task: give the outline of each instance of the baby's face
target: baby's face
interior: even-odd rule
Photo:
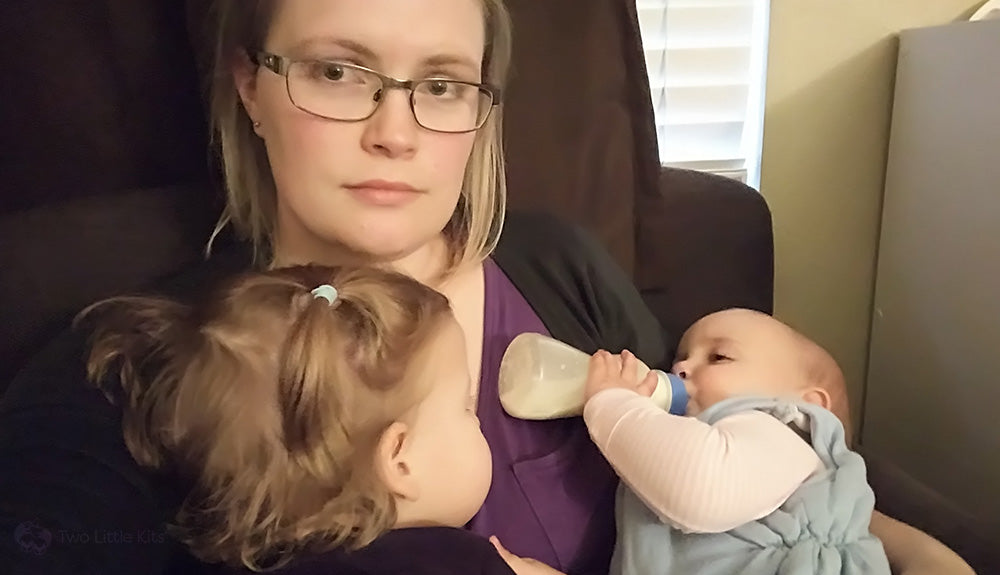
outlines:
[[[794,394],[805,382],[804,365],[800,354],[801,346],[790,329],[771,317],[747,310],[727,310],[706,317],[694,324],[683,336],[672,371],[684,379],[690,396],[688,415],[696,415],[716,403],[735,396],[746,395],[776,396]]]

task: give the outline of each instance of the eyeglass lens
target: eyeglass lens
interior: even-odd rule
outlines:
[[[331,119],[348,121],[365,119],[373,113],[384,95],[383,80],[375,72],[339,63],[315,61],[293,62],[287,74],[289,96],[296,106],[313,114]],[[463,132],[480,128],[492,106],[492,94],[475,85],[444,79],[430,79],[415,83],[412,88],[411,105],[416,121],[427,129],[445,132]]]

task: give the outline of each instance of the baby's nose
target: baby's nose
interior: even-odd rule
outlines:
[[[673,365],[672,372],[677,375],[683,379],[687,379],[689,375],[688,370],[686,362],[678,362]]]

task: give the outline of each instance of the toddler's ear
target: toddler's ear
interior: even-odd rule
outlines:
[[[381,435],[378,442],[375,455],[375,464],[377,476],[394,496],[401,499],[412,501],[419,497],[419,488],[410,459],[409,447],[412,441],[411,429],[404,423],[398,421],[391,424]]]
[[[809,387],[801,392],[800,397],[806,402],[814,404],[824,408],[824,409],[831,410],[832,406],[832,400],[828,391],[820,387]]]

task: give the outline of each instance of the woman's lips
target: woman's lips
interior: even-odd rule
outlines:
[[[411,185],[401,182],[382,180],[371,180],[344,186],[354,197],[366,204],[383,207],[392,207],[402,205],[413,201],[421,192]]]

